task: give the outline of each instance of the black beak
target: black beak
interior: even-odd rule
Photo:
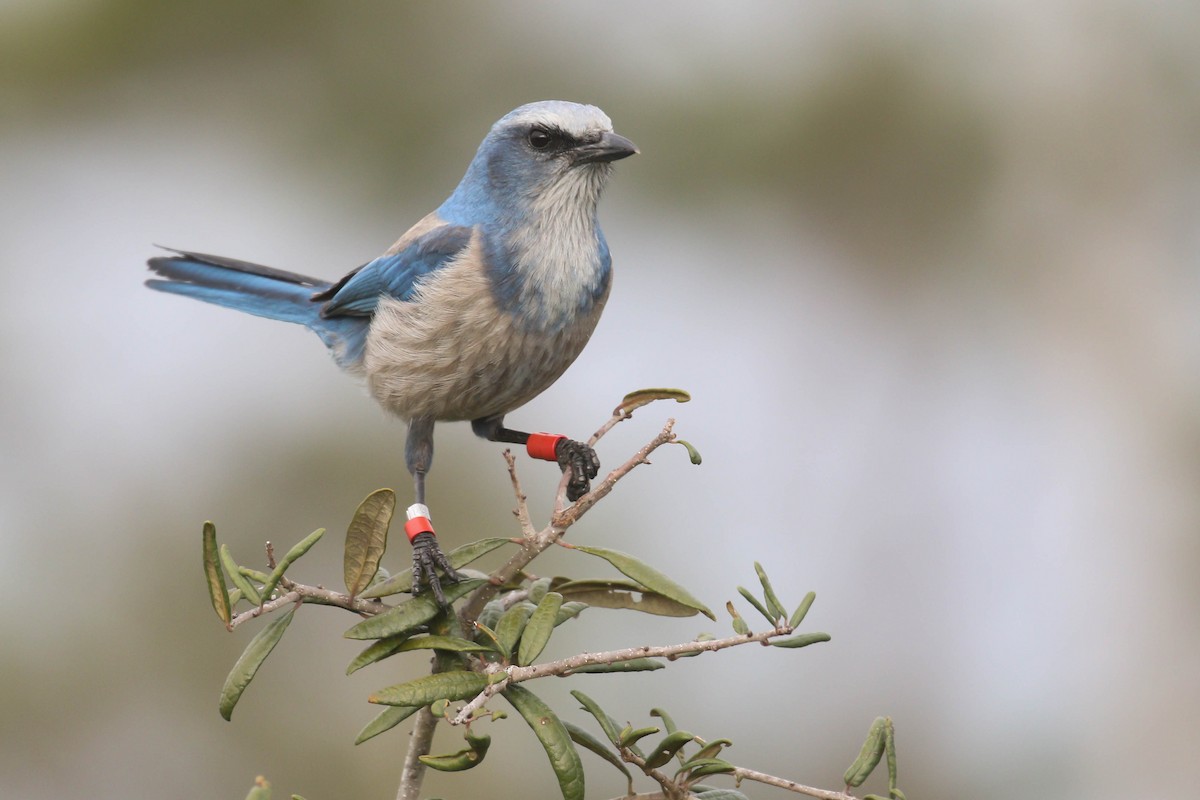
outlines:
[[[574,148],[573,162],[575,165],[601,162],[610,162],[622,159],[640,152],[636,145],[629,139],[612,132],[604,132],[597,141],[585,143]]]

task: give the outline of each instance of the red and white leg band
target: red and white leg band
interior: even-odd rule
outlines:
[[[556,449],[559,441],[568,438],[564,435],[544,433],[530,433],[526,446],[528,454],[533,458],[555,462],[557,461]]]
[[[427,506],[423,504],[412,504],[406,511],[408,519],[405,525],[405,532],[410,542],[422,533],[434,533],[429,516],[430,512]]]

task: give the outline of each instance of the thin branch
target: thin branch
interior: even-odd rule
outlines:
[[[858,800],[854,795],[843,792],[830,791],[808,786],[760,772],[736,766],[734,772],[728,774],[735,776],[738,781],[744,780],[751,780],[824,800]]]
[[[417,713],[409,745],[406,751],[397,800],[418,800],[426,767],[418,758],[429,753],[438,720],[433,715],[428,707],[424,707]]]
[[[527,504],[527,498],[522,489],[516,469],[516,461],[510,449],[506,449],[503,453],[507,466],[516,499],[517,506],[515,513],[520,525],[523,537],[527,540],[532,539],[538,534],[531,521]]]
[[[468,630],[490,599],[505,585],[511,581],[539,554],[558,541],[583,514],[611,491],[617,482],[640,464],[648,463],[648,455],[662,445],[675,439],[672,430],[674,420],[670,419],[659,434],[624,463],[612,471],[590,492],[565,511],[556,511],[549,525],[531,537],[526,534],[520,551],[516,553],[502,566],[491,574],[489,582],[474,592],[458,615]],[[509,462],[515,492],[518,498],[518,519],[524,502],[515,470],[515,461],[510,453],[505,457]]]
[[[731,647],[753,643],[768,644],[770,639],[791,634],[794,630],[789,626],[784,626],[754,634],[740,635],[719,639],[689,642],[665,646],[640,646],[596,653],[584,653],[555,661],[527,666],[510,666],[504,669],[506,676],[503,680],[490,684],[460,710],[449,722],[453,725],[460,725],[470,721],[474,713],[483,707],[490,698],[511,684],[544,677],[569,675],[581,667],[599,664],[609,664],[640,658],[663,658],[674,660],[682,656],[717,651]]]
[[[373,616],[387,610],[390,607],[375,599],[353,598],[346,594],[325,589],[287,581],[284,587],[290,591],[270,601],[234,616],[228,628],[232,630],[242,623],[301,601],[343,608],[367,616]]]

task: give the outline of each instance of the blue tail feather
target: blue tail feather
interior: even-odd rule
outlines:
[[[147,265],[162,278],[146,280],[146,285],[153,289],[189,297],[267,318],[304,325],[316,333],[331,351],[340,366],[351,369],[360,364],[370,317],[346,315],[321,317],[322,302],[313,300],[313,295],[332,286],[330,282],[234,259],[176,250],[177,256],[151,258]]]

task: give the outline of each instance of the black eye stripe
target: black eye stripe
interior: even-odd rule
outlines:
[[[544,150],[548,149],[554,144],[557,137],[554,133],[544,128],[539,127],[535,127],[530,130],[528,137],[529,144],[535,149],[540,150]]]

